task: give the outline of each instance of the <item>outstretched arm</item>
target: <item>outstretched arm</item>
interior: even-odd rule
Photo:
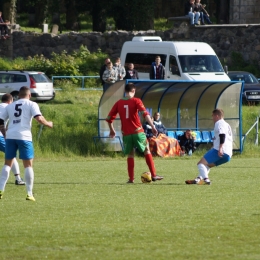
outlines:
[[[35,118],[37,122],[50,128],[53,128],[53,122],[49,121],[48,121],[41,115],[37,115],[39,116],[33,117]]]

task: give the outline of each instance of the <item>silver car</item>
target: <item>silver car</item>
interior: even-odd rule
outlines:
[[[37,101],[45,101],[53,99],[55,97],[55,93],[52,82],[47,76],[47,75],[42,72],[30,71],[14,71],[0,71],[0,93],[2,94],[9,93],[13,96],[14,100],[18,100],[18,94],[21,87],[25,86],[30,88],[31,94],[31,99]]]

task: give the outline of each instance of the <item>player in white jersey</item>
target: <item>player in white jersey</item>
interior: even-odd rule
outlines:
[[[199,173],[198,177],[193,180],[186,180],[185,183],[188,184],[199,184],[203,180],[205,184],[211,184],[210,180],[208,177],[210,168],[229,162],[232,156],[233,144],[232,130],[230,126],[224,119],[224,113],[222,109],[215,109],[212,113],[212,117],[215,124],[214,129],[214,134],[215,136],[213,140],[213,148],[206,153],[203,158],[199,161],[197,165],[198,167]]]
[[[21,179],[20,175],[20,171],[18,162],[17,161],[15,157],[13,161],[12,167],[11,169],[15,177],[15,184],[18,185],[25,185],[25,182]],[[0,115],[2,114],[8,104],[10,104],[13,102],[13,98],[11,94],[4,94],[1,99],[2,103],[0,105]],[[5,128],[2,129],[3,133],[0,130],[0,151],[4,152],[5,153],[6,142],[5,141]],[[4,127],[6,127],[6,122],[4,122]],[[4,136],[3,134],[4,132]]]
[[[19,158],[23,160],[23,164],[25,169],[25,178],[27,193],[26,200],[35,201],[32,191],[33,190],[34,174],[33,167],[32,169],[34,154],[34,150],[32,140],[31,128],[32,122],[32,118],[36,119],[37,122],[51,128],[53,127],[53,123],[45,119],[42,115],[39,108],[38,104],[34,102],[30,101],[31,94],[29,88],[25,87],[21,87],[19,94],[19,99],[6,107],[4,112],[0,116],[0,126],[3,126],[5,120],[9,119],[8,129],[6,133],[5,165],[3,166],[0,179],[0,199],[2,198],[6,183],[9,177],[11,167],[13,163],[13,159],[17,156],[16,155],[17,150],[19,150]]]

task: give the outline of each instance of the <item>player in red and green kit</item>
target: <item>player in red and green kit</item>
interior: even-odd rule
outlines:
[[[138,113],[139,111],[152,128],[152,132],[157,136],[157,131],[153,123],[149,114],[146,110],[142,102],[139,98],[135,98],[135,92],[136,88],[133,83],[128,83],[125,87],[125,97],[116,102],[110,112],[106,120],[108,123],[110,130],[110,137],[114,138],[116,134],[113,126],[113,122],[118,114],[119,114],[121,122],[121,128],[123,137],[124,149],[124,153],[128,155],[127,162],[128,170],[128,174],[129,178],[128,183],[134,183],[134,149],[137,147],[140,151],[144,153],[146,161],[152,176],[152,180],[154,181],[163,179],[163,177],[156,175],[156,172],[153,159],[149,149],[149,147]]]

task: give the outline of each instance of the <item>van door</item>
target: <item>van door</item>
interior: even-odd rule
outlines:
[[[180,80],[181,78],[181,76],[180,71],[181,71],[178,65],[176,57],[172,54],[169,55],[169,60],[168,67],[166,69],[166,77],[167,79],[176,80]]]

